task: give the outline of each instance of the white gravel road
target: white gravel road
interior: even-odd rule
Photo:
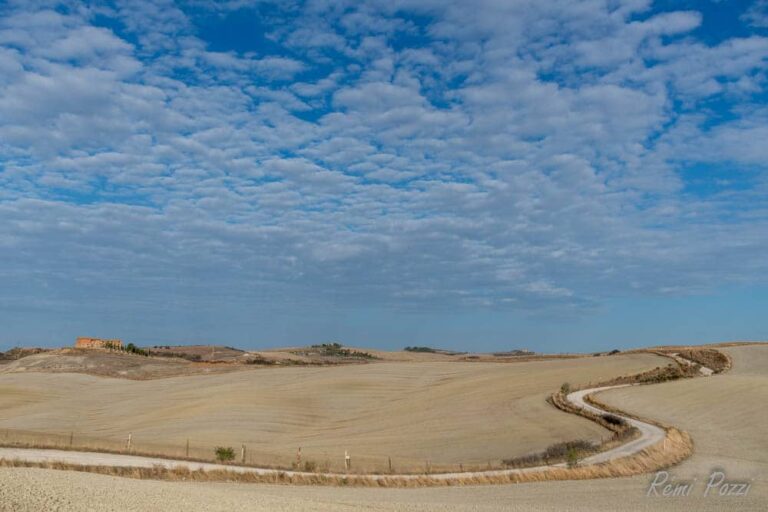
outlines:
[[[611,413],[614,416],[620,417],[640,431],[640,436],[633,440],[608,451],[602,452],[586,458],[582,461],[582,465],[595,464],[628,456],[636,453],[655,444],[664,440],[666,434],[662,428],[633,418]],[[567,397],[568,401],[577,406],[595,414],[605,414],[605,411],[585,402],[584,398],[589,394],[628,386],[609,386],[572,392]]]
[[[0,447],[0,459],[19,460],[38,463],[57,462],[87,466],[139,467],[148,468],[159,466],[171,469],[185,467],[191,470],[226,470],[240,473],[273,474],[280,472],[290,475],[313,475],[313,473],[290,471],[280,471],[272,469],[217,464],[119,454],[28,448]],[[611,413],[622,418],[640,430],[640,437],[610,450],[585,458],[581,465],[595,464],[625,457],[632,455],[663,440],[665,436],[664,430],[654,425],[631,418]],[[525,468],[456,473],[441,473],[429,475],[432,479],[441,480],[472,476],[489,476],[547,471],[553,467],[563,467],[563,464]],[[608,386],[577,391],[567,395],[567,400],[577,406],[598,414],[602,414],[607,412],[586,403],[584,397],[593,393],[626,386]],[[395,477],[405,479],[424,478],[425,474],[419,475],[368,475],[372,480]],[[325,476],[342,476],[329,473]]]

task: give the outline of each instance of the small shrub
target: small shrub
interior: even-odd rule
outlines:
[[[309,472],[315,472],[317,468],[317,465],[315,461],[310,460],[306,460],[304,463],[304,468],[303,466],[304,471]]]
[[[570,468],[576,467],[578,465],[579,457],[579,451],[574,447],[572,447],[567,450],[566,459],[567,466]]]
[[[591,451],[595,449],[595,445],[585,440],[576,440],[572,441],[569,441],[552,444],[545,450],[544,455],[546,459],[561,459],[568,456],[569,451],[574,450],[578,453]]]
[[[214,451],[215,451],[215,455],[217,460],[224,463],[234,460],[235,456],[235,450],[231,447],[216,447]]]
[[[509,459],[502,460],[503,464],[508,467],[516,467],[521,468],[549,464],[559,461],[569,461],[569,454],[574,453],[577,460],[584,453],[589,453],[596,450],[597,446],[585,440],[576,440],[552,444],[542,452],[527,455]]]
[[[126,347],[125,345],[124,351],[128,353],[137,354],[135,355],[149,356],[149,352],[138,347],[132,343],[128,343]]]
[[[603,414],[602,419],[606,421],[608,423],[613,425],[622,426],[626,425],[626,423],[623,419],[612,414]]]
[[[560,390],[562,394],[567,395],[569,392],[570,394],[571,387],[570,389],[570,384],[566,382],[562,384]]]
[[[274,365],[278,364],[277,361],[264,358],[264,357],[259,355],[255,355],[251,358],[244,360],[245,364],[252,365]]]

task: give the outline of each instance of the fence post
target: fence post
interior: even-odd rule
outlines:
[[[391,457],[388,457],[388,464],[389,472],[392,473],[392,462]]]
[[[131,449],[132,439],[132,433],[129,433],[127,438],[126,449],[128,451],[132,450]]]
[[[241,448],[241,463],[244,464],[245,464],[246,451],[246,446],[243,444]]]
[[[74,435],[72,431],[70,434],[70,440],[69,444],[71,448],[73,444],[73,435]]]
[[[187,438],[186,443],[186,457],[189,458],[189,438]]]

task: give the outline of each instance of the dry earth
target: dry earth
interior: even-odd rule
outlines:
[[[243,365],[194,363],[178,358],[150,357],[111,351],[66,348],[28,356],[17,360],[0,362],[0,374],[25,373],[78,373],[104,377],[116,377],[124,379],[145,380],[190,375],[204,375],[212,373],[225,373],[243,369]]]
[[[341,511],[364,510],[372,512],[433,511],[473,512],[477,511],[614,512],[618,510],[656,512],[765,511],[768,495],[762,487],[754,488],[746,498],[703,497],[699,494],[685,498],[645,498],[649,477],[623,479],[559,482],[473,487],[398,489],[307,487],[247,484],[167,482],[111,477],[87,473],[37,469],[0,469],[0,511],[31,512],[54,510],[65,512],[96,511],[144,512],[251,511],[258,512]]]
[[[60,441],[74,431],[79,441],[85,436],[111,440],[119,448],[131,431],[135,449],[180,456],[189,437],[193,455],[212,456],[214,445],[246,446],[249,460],[260,463],[287,465],[294,461],[297,448],[301,446],[304,460],[311,459],[334,470],[342,469],[344,449],[352,453],[354,470],[384,470],[391,455],[396,470],[422,469],[428,459],[433,469],[455,470],[460,462],[468,468],[543,449],[550,444],[567,439],[584,438],[597,441],[608,432],[586,419],[561,413],[546,403],[545,398],[563,382],[596,381],[665,364],[667,360],[651,354],[627,355],[518,363],[388,363],[327,367],[260,368],[218,375],[179,377],[146,381],[102,378],[79,374],[17,373],[0,374],[0,441],[5,429],[29,431],[59,434]],[[175,450],[163,449],[161,445],[175,446]]]
[[[690,433],[695,443],[695,455],[674,471],[679,478],[697,478],[702,482],[713,468],[722,468],[731,479],[750,481],[754,479],[754,488],[768,489],[768,376],[768,345],[722,348],[733,359],[733,368],[725,374],[704,378],[684,380],[653,386],[617,389],[596,395],[602,402],[676,426]]]
[[[723,375],[607,392],[600,398],[635,413],[644,414],[681,426],[693,434],[697,450],[692,458],[670,471],[675,479],[698,479],[691,497],[649,498],[644,496],[651,476],[606,480],[475,487],[417,489],[371,489],[143,481],[81,473],[33,469],[0,469],[0,510],[117,510],[121,511],[146,510],[188,511],[209,510],[303,511],[360,510],[385,511],[426,510],[483,511],[487,510],[590,511],[638,510],[643,511],[696,511],[701,512],[728,510],[763,511],[768,509],[768,449],[765,433],[765,408],[768,386],[768,346],[727,348],[734,361],[734,369]],[[732,479],[755,479],[747,498],[702,496],[703,482],[714,467],[723,467]]]

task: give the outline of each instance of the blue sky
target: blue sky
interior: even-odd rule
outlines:
[[[62,345],[79,335],[118,337],[138,343],[209,343],[261,347],[337,340],[347,344],[391,348],[420,344],[472,350],[527,348],[554,352],[598,350],[664,343],[768,338],[768,104],[768,1],[621,1],[408,0],[284,2],[123,0],[108,2],[0,1],[0,332],[0,349],[19,344]]]

